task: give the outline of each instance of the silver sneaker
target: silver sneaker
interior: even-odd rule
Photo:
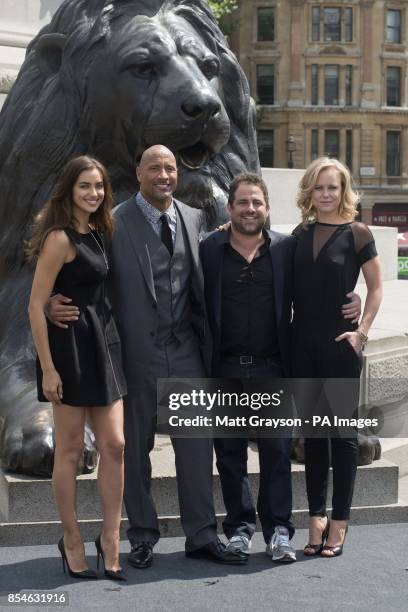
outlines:
[[[247,552],[251,547],[251,539],[247,535],[243,534],[238,534],[231,537],[226,546],[227,550],[234,551]]]
[[[296,553],[289,542],[289,533],[287,528],[283,526],[276,526],[274,532],[274,533],[269,543],[266,548],[266,554],[271,557],[273,561],[281,563],[291,563],[296,561]]]

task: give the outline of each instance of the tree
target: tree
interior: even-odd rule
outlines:
[[[237,0],[208,0],[208,3],[213,11],[214,15],[219,23],[225,16],[230,14],[238,8],[238,4]]]
[[[238,8],[238,0],[208,0],[208,3],[221,29],[226,36],[230,35],[235,24],[235,21],[230,17],[233,12]]]

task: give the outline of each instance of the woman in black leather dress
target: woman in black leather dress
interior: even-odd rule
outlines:
[[[359,196],[352,190],[350,175],[346,167],[335,159],[319,158],[311,163],[301,180],[297,203],[302,213],[303,222],[294,232],[297,237],[294,271],[293,369],[293,376],[306,379],[335,378],[359,379],[362,362],[362,350],[382,298],[381,272],[373,237],[366,224],[354,221]],[[305,443],[305,463],[307,491],[309,506],[309,542],[304,549],[305,555],[337,556],[342,553],[352,498],[357,465],[357,435],[350,438],[306,438]],[[343,318],[341,310],[344,295],[354,290],[361,269],[368,289],[362,317],[358,325]],[[330,524],[326,513],[327,485],[330,461],[330,453],[333,470],[333,487],[332,512]],[[359,393],[354,393],[353,398],[357,407]]]
[[[103,525],[101,536],[96,543],[98,552],[103,549],[106,562],[105,574],[114,579],[124,579],[119,566],[119,532],[123,491],[123,411],[122,396],[127,392],[121,365],[120,344],[110,306],[105,294],[105,282],[109,266],[104,239],[112,237],[113,223],[111,215],[112,193],[106,170],[97,160],[83,156],[71,160],[63,170],[49,202],[38,215],[27,254],[38,258],[30,297],[29,312],[32,332],[38,355],[37,372],[39,401],[52,402],[56,440],[53,475],[54,493],[64,532],[58,547],[71,575],[78,578],[96,578],[96,574],[87,568],[82,541],[76,515],[76,472],[83,448],[85,418],[90,418],[100,456],[98,471],[98,489],[102,499]],[[74,316],[68,325],[56,326],[46,321],[44,309],[52,292],[61,292],[71,297],[79,308],[79,316]]]

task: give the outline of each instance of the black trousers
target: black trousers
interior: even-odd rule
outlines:
[[[291,463],[290,457],[291,439],[257,438],[260,477],[257,508],[265,542],[269,542],[277,525],[286,526],[291,538],[295,532],[291,519],[292,509]],[[248,438],[215,438],[214,445],[226,512],[226,517],[223,523],[224,534],[229,538],[235,535],[242,534],[252,537],[256,527],[256,510],[250,487],[247,468],[248,450]],[[275,378],[283,376],[281,368],[273,364],[261,367],[243,366],[222,362],[217,377],[238,378],[243,381],[243,391],[247,391],[244,381],[248,381],[248,391],[257,391],[256,378]]]
[[[292,358],[293,362],[293,377],[301,377],[310,394],[306,401],[310,405],[300,407],[301,414],[305,410],[310,414],[314,412],[313,402],[317,400],[325,379],[345,379],[343,389],[334,397],[326,399],[336,413],[342,410],[351,416],[358,406],[359,379],[362,363],[362,355],[355,352],[348,340],[337,342],[333,339],[347,329],[347,324],[343,322],[328,323],[324,326],[320,324],[318,329],[309,323],[302,325],[298,321],[294,326]],[[306,485],[310,516],[325,516],[329,470],[331,463],[333,470],[332,519],[337,520],[349,520],[357,467],[358,446],[357,434],[353,432],[349,437],[305,438],[305,465]],[[305,401],[305,392],[298,394],[301,398],[300,402]]]

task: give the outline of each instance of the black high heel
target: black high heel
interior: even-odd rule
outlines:
[[[324,547],[325,540],[327,539],[329,531],[330,525],[330,521],[328,517],[327,518],[327,522],[325,527],[322,533],[322,542],[319,544],[313,544],[309,543],[304,547],[304,551],[303,551],[305,556],[315,556],[320,554]],[[306,549],[310,549],[314,552],[306,552]]]
[[[92,570],[88,569],[80,572],[76,572],[71,569],[66,555],[64,541],[62,536],[57,545],[61,555],[62,559],[63,568],[64,574],[66,571],[66,567],[67,565],[69,575],[74,578],[85,579],[97,579],[98,577],[96,573]]]
[[[112,570],[106,569],[105,565],[105,561],[104,554],[101,544],[101,534],[99,534],[95,541],[95,545],[97,553],[97,569],[99,569],[99,562],[100,556],[102,559],[104,570],[105,577],[113,580],[122,581],[127,581],[127,578],[125,574],[122,569],[118,570]]]
[[[342,555],[345,541],[348,529],[348,525],[347,523],[345,530],[344,538],[342,543],[341,545],[333,546],[324,545],[321,552],[326,551],[330,551],[334,554],[330,555],[320,555],[325,558],[330,558]]]

